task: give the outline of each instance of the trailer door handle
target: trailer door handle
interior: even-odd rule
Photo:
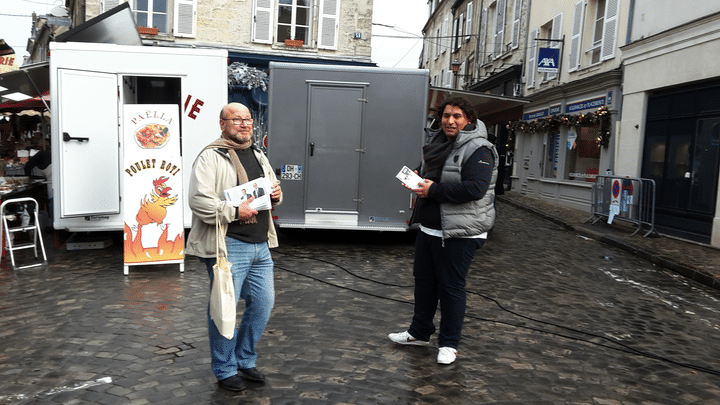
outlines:
[[[309,152],[310,156],[313,156],[314,152],[314,144],[312,141],[309,146]]]
[[[85,137],[71,137],[67,132],[63,132],[63,141],[67,142],[73,140],[79,141],[80,142],[89,141],[89,138]]]

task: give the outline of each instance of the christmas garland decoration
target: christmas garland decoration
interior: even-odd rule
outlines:
[[[570,127],[581,126],[594,126],[599,125],[600,139],[600,145],[606,148],[608,147],[611,134],[610,127],[610,114],[606,107],[602,106],[595,112],[577,115],[560,114],[549,117],[540,118],[533,121],[524,121],[520,120],[508,123],[506,127],[510,132],[508,142],[509,146],[514,146],[514,132],[519,131],[527,133],[541,133],[548,132],[562,126]]]
[[[268,84],[268,74],[258,68],[251,67],[244,63],[240,62],[234,62],[228,66],[228,84],[240,85],[249,90],[255,88],[259,88],[267,92]]]

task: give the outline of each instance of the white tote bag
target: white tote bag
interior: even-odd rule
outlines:
[[[210,315],[218,330],[225,338],[230,339],[233,337],[235,331],[236,313],[235,292],[231,269],[232,265],[225,256],[220,257],[219,252],[219,244],[224,242],[224,236],[220,230],[220,224],[216,218],[216,238],[217,240],[216,253],[217,262],[213,267],[213,281],[210,298]]]

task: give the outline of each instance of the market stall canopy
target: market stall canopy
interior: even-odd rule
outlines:
[[[38,96],[20,101],[13,101],[11,100],[0,104],[0,113],[13,113],[18,114],[29,110],[41,112],[45,111],[50,101],[49,92],[45,92],[42,97]]]
[[[518,119],[522,116],[522,106],[530,102],[530,100],[514,97],[510,97],[446,88],[430,87],[428,113],[434,116],[436,111],[445,100],[452,97],[460,97],[464,98],[473,105],[478,118],[487,125],[491,125],[507,121],[519,114]]]
[[[46,97],[49,93],[49,62],[42,62],[37,64],[25,65],[17,70],[0,74],[0,103],[0,107],[4,106],[7,103],[13,102],[17,103],[32,99],[37,97],[37,101],[43,105],[43,109],[49,110],[49,106],[45,103]],[[0,108],[0,112],[4,111]]]

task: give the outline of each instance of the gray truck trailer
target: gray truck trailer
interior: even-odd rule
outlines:
[[[303,64],[271,62],[268,101],[268,125],[267,154],[284,190],[284,202],[272,212],[275,223],[281,228],[302,228],[395,231],[406,231],[414,202],[412,193],[395,177],[404,165],[414,169],[420,162],[428,108],[429,74],[428,70]]]

